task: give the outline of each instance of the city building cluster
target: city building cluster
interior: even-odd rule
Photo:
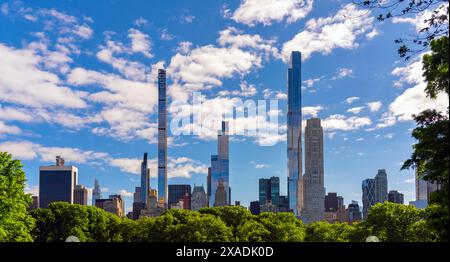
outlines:
[[[344,199],[335,192],[326,192],[324,184],[324,147],[323,130],[320,118],[311,118],[306,120],[304,139],[305,165],[303,170],[301,80],[301,52],[293,51],[291,56],[288,72],[287,153],[287,195],[280,195],[280,177],[259,178],[259,201],[251,201],[249,209],[254,214],[265,212],[292,212],[305,223],[317,221],[340,222],[352,222],[366,218],[370,207],[377,203],[388,201],[403,204],[403,194],[395,190],[388,191],[387,172],[383,169],[379,169],[375,177],[362,180],[362,211],[357,201],[352,200],[347,208],[344,204]],[[141,168],[140,185],[134,188],[132,210],[126,213],[123,197],[119,194],[111,195],[103,199],[99,182],[95,179],[92,194],[92,205],[122,217],[127,216],[132,219],[158,216],[168,209],[185,209],[197,211],[205,207],[231,206],[231,190],[229,176],[229,129],[227,121],[222,121],[217,137],[217,153],[211,156],[211,161],[206,180],[206,189],[201,185],[178,184],[168,185],[167,171],[167,114],[166,71],[161,68],[158,72],[158,140],[157,189],[150,186],[150,170],[148,164],[148,154],[144,153]],[[63,201],[73,204],[88,205],[88,191],[86,187],[78,184],[78,169],[74,166],[66,166],[62,157],[56,156],[56,165],[39,167],[39,196],[33,196],[32,208],[45,208],[52,202]],[[421,180],[416,176],[416,200],[409,203],[420,208],[424,208],[431,192],[437,189],[437,185]],[[235,205],[239,206],[240,202],[236,200]]]

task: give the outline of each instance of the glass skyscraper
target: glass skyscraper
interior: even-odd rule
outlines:
[[[168,189],[167,180],[167,117],[166,84],[166,71],[163,69],[159,69],[158,72],[158,201],[160,206],[167,208]]]
[[[150,175],[148,167],[147,154],[148,153],[144,153],[143,160],[141,164],[141,184],[139,192],[140,194],[140,199],[139,197],[140,202],[144,204],[145,207],[148,207],[149,196],[150,186]]]
[[[375,177],[375,202],[378,203],[383,203],[387,201],[388,189],[388,185],[387,174],[385,170],[386,169],[379,169],[377,174]]]
[[[172,204],[176,204],[181,200],[183,199],[185,195],[188,195],[190,199],[191,195],[191,186],[187,184],[179,184],[177,185],[169,185],[168,188],[168,207],[170,208]]]
[[[301,53],[297,51],[293,51],[291,54],[290,65],[288,69],[288,102],[287,125],[287,134],[288,182],[288,190],[289,206],[296,216],[300,216],[303,204],[302,181],[302,156],[301,135],[302,137],[301,126],[302,117],[301,110]]]
[[[365,220],[368,216],[368,212],[369,208],[375,204],[375,179],[369,179],[371,178],[363,180],[362,185],[362,192],[363,212],[363,216]]]
[[[102,194],[101,189],[99,183],[97,179],[95,179],[94,182],[94,188],[92,194],[92,206],[95,206],[95,203],[97,199],[101,199],[102,198]]]
[[[39,208],[46,208],[51,202],[60,202],[58,201],[67,202],[73,205],[74,201],[74,193],[75,187],[78,183],[78,171],[77,167],[73,166],[64,166],[64,160],[58,156],[57,158],[56,165],[52,166],[41,166],[39,169]]]
[[[218,155],[211,155],[211,185],[210,206],[223,206],[230,205],[231,198],[230,194],[229,179],[229,143],[228,126],[228,122],[222,121],[221,125],[221,129],[218,133]],[[220,196],[220,199],[216,199],[216,196]],[[216,191],[220,188],[220,192]]]

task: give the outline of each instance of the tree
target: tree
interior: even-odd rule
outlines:
[[[223,207],[205,208],[201,208],[200,213],[205,214],[210,214],[215,216],[221,219],[228,226],[232,229],[234,241],[239,241],[238,236],[238,232],[240,227],[244,225],[249,220],[253,217],[250,211],[245,208],[240,206],[236,207],[230,206],[225,206]]]
[[[263,241],[270,242],[300,242],[304,240],[305,236],[305,231],[301,220],[297,219],[293,213],[284,212],[274,213],[269,212],[265,212],[257,215],[256,221],[263,225],[269,233]]]
[[[450,228],[449,221],[450,221],[449,216],[449,209],[441,205],[431,204],[426,208],[425,213],[426,223],[428,231],[433,231],[433,240],[447,242],[449,241],[449,226]]]
[[[377,203],[369,209],[368,217],[365,222],[365,226],[369,229],[371,234],[377,237],[384,242],[397,242],[418,241],[415,229],[419,225],[415,224],[425,218],[425,211],[414,207],[415,206],[399,204],[388,202],[383,203]],[[428,239],[423,239],[421,241],[425,241]]]
[[[31,214],[36,220],[36,227],[33,231],[34,241],[43,242],[64,242],[70,236],[74,236],[83,242],[98,242],[121,241],[120,233],[121,219],[114,215],[96,207],[90,206],[85,206],[74,204],[70,204],[66,202],[53,202],[45,209],[37,209],[32,211]]]
[[[352,230],[352,226],[347,223],[329,223],[325,221],[318,221],[307,225],[306,228],[306,234],[305,241],[320,242],[348,242],[350,239],[350,235]]]
[[[448,15],[449,11],[448,0],[372,0],[353,0],[354,3],[362,7],[381,11],[376,18],[380,21],[412,15],[418,19],[417,23],[423,23],[424,25],[419,31],[417,35],[412,38],[399,38],[394,41],[399,45],[398,52],[400,56],[409,59],[411,54],[420,52],[427,48],[434,39],[437,39],[448,35],[449,31],[449,20]],[[412,49],[406,44],[411,42],[419,46],[419,49]]]
[[[24,193],[24,189],[26,180],[24,171],[22,170],[22,166],[19,160],[13,160],[11,154],[4,152],[0,152],[0,241],[33,241],[30,232],[34,226],[34,219],[28,215],[27,210],[31,203],[31,199],[30,195]]]
[[[431,53],[423,55],[423,67],[424,71],[423,75],[427,83],[425,91],[430,98],[435,99],[439,92],[444,92],[449,96],[449,40],[448,36],[444,36],[431,42]]]

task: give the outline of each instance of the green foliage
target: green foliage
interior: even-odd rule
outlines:
[[[245,208],[240,206],[236,207],[228,206],[223,206],[225,207],[204,208],[200,210],[200,213],[205,214],[210,214],[224,221],[227,226],[231,228],[233,235],[234,241],[239,241],[238,236],[238,232],[240,231],[240,227],[244,226],[252,217],[250,211]],[[241,232],[242,234],[242,229]]]
[[[415,241],[417,238],[414,229],[417,225],[414,224],[425,218],[425,211],[416,208],[410,205],[397,204],[389,202],[382,203],[378,203],[370,208],[369,211],[368,217],[364,223],[366,227],[370,230],[371,234],[377,236],[382,242],[400,242]]]
[[[449,94],[449,41],[448,36],[444,36],[431,42],[431,54],[424,54],[423,59],[424,76],[427,82],[427,86],[425,90],[428,96],[435,99],[439,92],[444,92]]]
[[[449,229],[450,227],[449,223],[450,219],[448,206],[444,206],[433,204],[426,208],[425,212],[426,224],[428,229],[432,231],[434,236],[434,240],[438,241],[442,241],[449,242]]]
[[[32,241],[30,231],[34,226],[34,219],[27,214],[27,209],[31,203],[31,196],[24,193],[25,181],[25,174],[22,169],[22,166],[19,160],[13,160],[11,154],[4,152],[0,152],[0,241]]]
[[[352,226],[347,223],[333,223],[331,224],[325,221],[317,221],[319,222],[314,222],[306,226],[306,236],[305,241],[322,242],[350,242],[350,235],[352,230]]]
[[[120,233],[121,219],[116,216],[96,207],[71,204],[64,202],[53,202],[45,209],[37,209],[32,211],[31,214],[36,220],[36,227],[33,231],[34,241],[45,242],[64,242],[68,236],[76,236],[81,242],[89,242],[96,241],[100,242],[121,241]]]
[[[305,237],[305,232],[303,227],[303,223],[297,219],[293,213],[286,213],[282,212],[278,213],[273,213],[265,212],[257,216],[256,221],[262,224],[269,233],[265,237],[264,241],[271,242],[296,242],[303,241]]]

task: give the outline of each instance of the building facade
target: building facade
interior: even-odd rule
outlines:
[[[324,200],[325,196],[324,179],[324,165],[323,142],[323,129],[319,118],[312,118],[307,120],[307,123],[305,129],[305,173],[303,177],[304,207],[301,217],[303,222],[307,223],[324,220]]]
[[[74,204],[87,205],[88,197],[88,192],[87,188],[82,185],[76,185],[74,193]]]
[[[404,204],[404,195],[398,191],[396,190],[390,190],[388,194],[388,201],[394,203],[400,204]]]
[[[95,206],[104,210],[107,212],[114,214],[120,217],[122,217],[125,215],[124,202],[121,196],[122,195],[110,195],[108,199],[97,199],[96,202]]]
[[[185,197],[185,195],[191,196],[191,186],[187,184],[179,184],[177,185],[169,185],[168,188],[168,202],[169,208],[170,208],[172,204],[176,204]]]
[[[303,205],[302,174],[302,146],[301,142],[302,132],[301,124],[302,120],[301,105],[301,53],[297,51],[291,52],[290,64],[288,70],[288,102],[287,125],[287,157],[288,161],[287,165],[288,175],[288,188],[289,206],[296,216],[300,216]]]
[[[94,187],[92,193],[92,206],[95,206],[95,203],[97,199],[101,199],[102,198],[102,194],[101,189],[99,183],[97,179],[95,179],[94,182]]]
[[[250,212],[254,215],[259,215],[260,213],[260,202],[258,201],[252,201],[250,202],[250,206],[249,208]]]
[[[387,174],[385,170],[386,169],[379,169],[378,172],[375,177],[375,202],[378,203],[383,203],[387,200],[388,188],[388,183]]]
[[[64,166],[64,159],[57,155],[56,161],[56,165],[52,166],[40,166],[39,171],[39,204],[41,208],[46,208],[50,203],[55,202],[63,201],[72,204],[74,203],[74,193],[75,187],[78,183],[78,171],[77,167],[73,166]]]
[[[140,196],[139,201],[143,203],[146,208],[148,206],[150,186],[150,169],[148,168],[148,164],[147,157],[148,157],[147,153],[144,153],[143,160],[141,163],[141,185],[139,190],[140,192]]]
[[[347,211],[348,215],[348,222],[350,223],[362,220],[362,213],[361,213],[359,205],[357,201],[353,201],[352,199],[352,203],[348,205]]]
[[[229,184],[229,145],[228,122],[222,120],[221,125],[221,129],[218,133],[218,150],[217,155],[211,155],[211,193],[209,202],[210,206],[226,206],[231,204],[231,190]],[[221,199],[217,199],[218,196]]]
[[[167,172],[167,117],[166,84],[166,71],[163,69],[159,69],[158,72],[158,202],[163,208],[167,208],[168,204],[168,195]]]
[[[363,218],[366,219],[368,215],[369,208],[375,204],[376,203],[375,198],[375,179],[369,179],[371,178],[363,180],[362,185],[362,193],[363,213]]]
[[[203,186],[194,186],[192,193],[191,200],[191,210],[195,211],[199,211],[200,209],[208,206],[207,196]]]

